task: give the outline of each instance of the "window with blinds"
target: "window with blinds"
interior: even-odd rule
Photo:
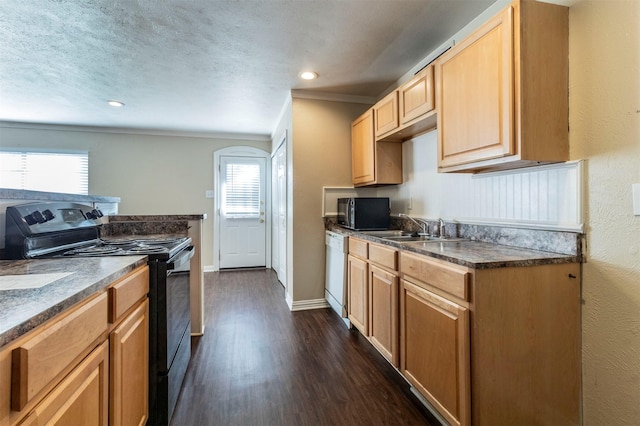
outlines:
[[[259,164],[243,163],[226,163],[224,175],[225,180],[223,188],[223,211],[226,216],[232,218],[256,218],[260,216],[260,181],[261,173]]]
[[[88,152],[52,152],[14,151],[0,150],[0,187],[5,188],[77,194],[88,194]]]

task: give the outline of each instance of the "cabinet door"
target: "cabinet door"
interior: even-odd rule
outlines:
[[[414,78],[403,85],[399,90],[399,104],[400,124],[405,124],[431,111],[435,108],[434,90],[433,78],[434,80],[434,66],[430,65],[420,72]]]
[[[108,374],[108,361],[109,351],[108,342],[105,342],[92,352],[49,394],[43,399],[27,417],[22,424],[27,425],[107,425],[108,419],[108,387],[109,383]]]
[[[363,335],[369,336],[368,323],[368,266],[367,261],[348,255],[348,295],[349,319],[354,326],[360,330]]]
[[[440,57],[436,63],[436,76],[438,95],[438,114],[437,118],[438,136],[438,167],[445,167],[506,156],[515,154],[514,104],[513,9],[510,6],[475,32]]]
[[[373,265],[369,265],[370,309],[370,338],[371,342],[381,353],[385,358],[395,366],[399,366],[398,349],[398,284],[399,280],[398,276]]]
[[[352,123],[352,176],[354,185],[363,184],[375,181],[375,144],[373,132],[373,111],[370,109]]]
[[[373,106],[375,121],[375,135],[376,139],[386,134],[391,132],[399,127],[398,110],[398,91],[394,91],[388,95]]]
[[[144,425],[148,416],[148,349],[149,333],[148,300],[146,299],[110,334],[111,352],[110,421],[110,426]]]
[[[437,295],[403,279],[401,302],[401,372],[451,425],[465,425],[470,423],[469,319],[467,309]]]

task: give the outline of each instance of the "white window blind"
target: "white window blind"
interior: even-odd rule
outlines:
[[[78,194],[88,194],[88,152],[69,153],[53,152],[12,151],[0,151],[0,187],[4,188]]]
[[[234,163],[226,163],[223,208],[224,212],[227,217],[244,218],[260,217],[260,164]]]

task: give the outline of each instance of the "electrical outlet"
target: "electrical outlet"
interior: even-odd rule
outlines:
[[[412,210],[412,199],[411,195],[408,199],[407,204],[407,210]]]
[[[640,183],[636,184],[632,184],[632,188],[633,208],[633,214],[637,216],[640,216]]]
[[[206,190],[205,193],[205,198],[214,198],[214,190]]]

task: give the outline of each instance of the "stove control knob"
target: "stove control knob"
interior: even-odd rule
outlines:
[[[36,211],[31,214],[31,215],[36,222],[40,224],[46,222],[46,220],[42,213],[40,211]]]
[[[100,210],[96,209],[91,210],[93,211],[87,213],[87,217],[91,219],[97,219],[103,216],[103,214]]]
[[[49,221],[55,218],[54,214],[48,209],[47,209],[42,212],[42,213],[46,221]]]
[[[34,225],[38,222],[37,221],[33,216],[33,214],[29,214],[29,215],[24,216],[24,220],[26,221],[29,226]]]

